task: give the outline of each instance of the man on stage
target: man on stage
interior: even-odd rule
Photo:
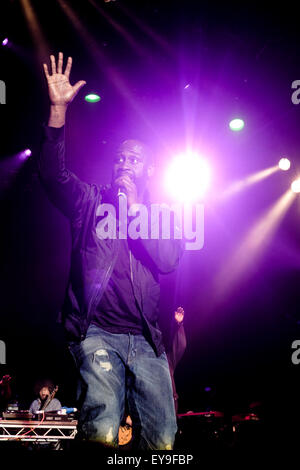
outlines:
[[[140,449],[172,449],[177,428],[169,368],[158,323],[159,285],[159,275],[171,272],[177,267],[182,251],[181,240],[167,239],[137,239],[117,237],[105,238],[100,228],[103,221],[102,204],[106,203],[117,207],[120,197],[126,197],[128,209],[142,203],[147,205],[147,183],[154,171],[151,153],[146,145],[139,141],[129,140],[122,143],[115,157],[111,185],[104,187],[84,183],[64,166],[64,127],[67,108],[85,82],[80,80],[73,87],[69,81],[72,59],[68,58],[66,68],[63,73],[63,54],[59,53],[58,62],[51,56],[51,74],[44,63],[44,69],[47,80],[51,107],[50,116],[39,161],[39,172],[41,181],[50,199],[69,219],[72,232],[72,253],[70,275],[63,310],[63,323],[68,336],[69,346],[79,371],[79,386],[81,407],[79,421],[79,433],[82,438],[100,442],[108,447],[117,445],[119,425],[124,413],[126,398]]]

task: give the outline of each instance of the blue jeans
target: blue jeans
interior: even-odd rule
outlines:
[[[165,353],[157,357],[153,349],[142,335],[122,334],[112,334],[94,325],[90,325],[85,340],[80,343],[70,343],[69,347],[80,373],[78,395],[81,405],[80,415],[78,425],[79,435],[85,439],[98,441],[108,446],[117,446],[119,425],[124,415],[125,402],[127,398],[129,413],[133,422],[133,433],[139,449],[172,449],[177,429],[171,381],[167,358]]]

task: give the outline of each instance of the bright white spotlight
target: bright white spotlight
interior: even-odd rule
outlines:
[[[229,124],[230,129],[233,131],[239,131],[243,129],[245,124],[243,120],[239,118],[234,118],[236,119],[231,120]]]
[[[300,193],[300,179],[297,179],[296,181],[295,179],[291,185],[291,190],[295,193]]]
[[[181,202],[191,202],[196,201],[202,198],[209,187],[210,179],[210,170],[208,164],[203,158],[196,154],[191,152],[181,154],[175,157],[167,169],[165,177],[165,186],[171,197]]]
[[[284,171],[290,170],[289,169],[291,165],[290,160],[286,158],[281,158],[278,164],[279,168]]]

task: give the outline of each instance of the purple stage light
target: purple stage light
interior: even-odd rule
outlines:
[[[8,43],[8,38],[5,38],[2,42],[2,46],[6,46]]]
[[[185,85],[184,89],[188,89],[190,86],[190,84],[186,84],[188,85]]]
[[[167,169],[165,176],[165,186],[170,196],[180,202],[187,203],[195,202],[203,197],[209,186],[210,182],[210,170],[208,165],[204,158],[200,157],[198,154],[191,152],[186,152],[188,153],[181,154],[175,157]]]
[[[20,160],[24,160],[30,157],[32,153],[30,149],[26,149],[20,153],[19,156]]]

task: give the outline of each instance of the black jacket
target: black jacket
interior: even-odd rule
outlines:
[[[72,247],[70,273],[66,294],[62,310],[62,319],[67,335],[67,339],[71,341],[79,341],[84,339],[95,309],[99,302],[108,282],[117,258],[119,243],[119,239],[98,239],[96,232],[96,212],[97,208],[107,193],[107,187],[101,187],[83,182],[65,167],[64,154],[65,154],[64,127],[60,128],[45,127],[45,135],[38,163],[40,179],[51,201],[71,221]],[[182,240],[148,239],[128,240],[131,253],[131,263],[134,294],[141,310],[147,336],[158,356],[164,351],[161,332],[158,326],[158,310],[160,290],[159,283],[159,274],[169,273],[177,267],[182,250]]]

